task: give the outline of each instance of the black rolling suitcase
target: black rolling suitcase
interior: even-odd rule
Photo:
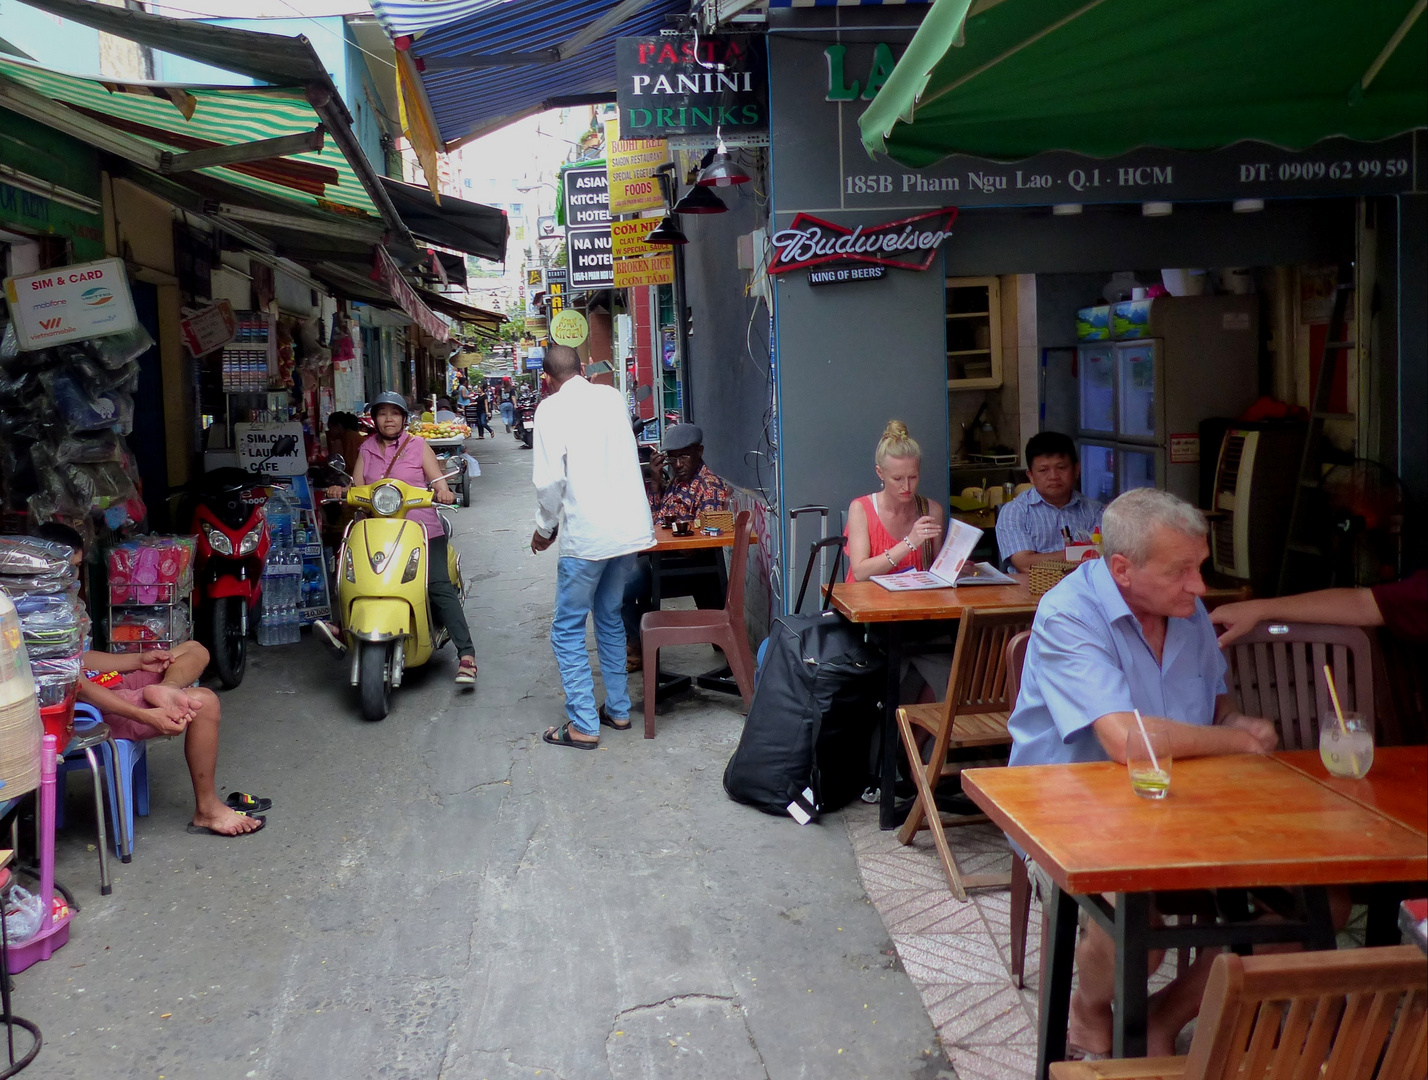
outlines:
[[[818,614],[783,616],[773,622],[753,701],[737,748],[724,771],[724,788],[731,798],[772,814],[791,816],[805,825],[820,813],[838,809],[860,795],[869,783],[869,746],[881,715],[879,701],[884,683],[884,661],[881,654],[865,643],[861,630],[826,608]],[[813,546],[814,555],[823,544],[839,546],[829,584],[837,577],[843,537],[833,537]],[[815,562],[811,556],[799,596],[799,609]]]

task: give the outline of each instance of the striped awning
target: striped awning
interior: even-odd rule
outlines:
[[[427,4],[408,0],[371,0],[378,18],[398,40],[414,34],[414,40],[397,42],[414,59],[444,148],[451,149],[481,134],[547,108],[614,99],[616,84],[615,43],[618,37],[651,35],[669,27],[669,16],[688,12],[689,0],[436,0]]]
[[[851,7],[856,6],[889,6],[926,5],[932,0],[768,0],[768,7],[773,8]]]
[[[302,87],[187,87],[99,80],[59,73],[10,57],[0,57],[0,83],[17,84],[107,127],[163,151],[182,153],[312,132],[319,120]],[[380,219],[376,206],[339,148],[329,140],[322,150],[296,153],[284,157],[194,170],[278,201],[303,203],[313,208],[361,218]]]

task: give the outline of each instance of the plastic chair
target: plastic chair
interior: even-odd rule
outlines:
[[[940,780],[961,773],[962,762],[949,759],[949,752],[973,747],[1009,746],[1012,740],[1007,727],[1013,701],[1012,688],[1008,678],[1010,643],[1030,627],[1036,611],[1035,604],[1003,609],[965,609],[961,618],[946,695],[943,702],[901,706],[895,716],[918,795],[916,801],[898,835],[901,844],[911,844],[920,827],[930,829],[951,892],[960,901],[966,901],[968,888],[1006,887],[1010,880],[1002,874],[962,875],[948,844],[934,794]],[[923,765],[914,727],[933,737],[930,759]],[[985,823],[985,814],[957,816],[950,824],[959,825]]]
[[[109,725],[99,722],[76,728],[57,767],[55,776],[56,792],[55,824],[57,829],[63,826],[63,800],[64,777],[68,772],[88,768],[92,775],[97,834],[97,846],[100,868],[101,895],[109,895],[112,891],[108,868],[108,840],[105,818],[105,798],[101,783],[101,775],[95,753],[97,747],[112,741]],[[121,856],[123,852],[122,840],[116,837],[116,848]],[[117,831],[122,831],[117,814],[114,818]]]
[[[755,669],[744,618],[744,595],[751,517],[749,511],[741,511],[736,520],[725,607],[707,610],[650,611],[641,618],[641,630],[644,672],[644,708],[645,738],[652,739],[655,734],[655,709],[659,648],[666,646],[704,643],[717,645],[722,649],[747,709],[752,702]]]
[[[110,818],[115,824],[115,849],[124,864],[131,862],[134,834],[134,815],[147,816],[149,812],[149,785],[145,742],[114,738],[110,735],[95,745],[102,756],[107,780]],[[84,733],[88,727],[102,723],[100,713],[92,706],[80,703],[75,706],[76,737]],[[63,771],[82,768],[89,764],[88,758],[77,758],[72,765],[67,757]]]

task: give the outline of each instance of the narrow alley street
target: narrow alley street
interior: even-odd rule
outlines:
[[[700,693],[664,707],[656,740],[607,731],[598,755],[568,753],[539,743],[539,732],[562,716],[559,678],[547,639],[557,558],[528,552],[532,501],[528,453],[505,434],[469,444],[484,468],[473,507],[456,516],[481,675],[474,695],[454,692],[450,648],[427,670],[410,671],[385,722],[363,723],[345,673],[308,634],[298,646],[255,648],[244,685],[225,694],[219,789],[252,791],[275,801],[262,834],[237,840],[189,834],[190,794],[179,742],[150,743],[151,815],[139,820],[133,864],[116,863],[113,896],[100,897],[86,775],[71,776],[57,873],[83,905],[66,948],[16,978],[15,1011],[39,1023],[46,1043],[27,1077],[60,1078],[514,1080],[518,1078],[692,1080],[929,1080],[950,1076],[926,1012],[861,884],[843,816],[806,828],[731,803],[720,782],[743,721],[734,701]],[[709,666],[703,647],[672,656],[676,670]]]

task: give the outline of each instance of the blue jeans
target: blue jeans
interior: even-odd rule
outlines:
[[[566,700],[566,716],[581,734],[599,736],[599,721],[595,703],[593,678],[586,646],[586,618],[593,614],[597,647],[605,686],[607,715],[621,721],[630,715],[624,628],[620,613],[627,579],[634,570],[636,556],[628,555],[606,560],[588,560],[570,557],[559,558],[555,609],[550,638],[560,671]]]

